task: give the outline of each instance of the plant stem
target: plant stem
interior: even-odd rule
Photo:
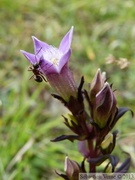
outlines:
[[[88,140],[88,149],[89,147],[90,158],[94,158],[96,156],[96,152],[93,145],[93,140]],[[89,166],[89,172],[94,173],[96,172],[96,168],[95,164],[90,163]]]

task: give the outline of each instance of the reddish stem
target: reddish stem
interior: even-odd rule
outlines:
[[[96,157],[96,151],[93,145],[93,140],[88,140],[88,145],[90,158],[92,158]],[[91,163],[89,165],[89,172],[94,173],[96,172],[96,165]]]

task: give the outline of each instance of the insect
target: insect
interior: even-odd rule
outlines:
[[[33,73],[32,77],[30,79],[33,77],[34,77],[34,80],[38,82],[42,82],[44,80],[46,83],[47,81],[42,73],[43,72],[40,72],[38,68],[39,68],[40,64],[41,63],[35,63],[37,64],[32,64],[34,65],[29,67],[28,71],[32,71]]]
[[[44,76],[42,72],[39,71],[40,63],[42,62],[38,61],[40,62],[37,62],[28,68],[28,71],[32,71],[33,73],[33,74],[30,79],[34,77],[34,80],[38,82],[42,82],[44,80],[46,83],[47,81]],[[36,59],[36,55],[41,51],[42,47],[41,47],[35,56],[35,60]]]

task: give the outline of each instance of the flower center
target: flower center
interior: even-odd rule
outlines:
[[[56,66],[60,65],[59,64],[59,59],[53,57],[51,60],[52,64]]]
[[[53,46],[49,46],[49,47],[45,52],[44,50],[43,58],[44,56],[45,60],[50,61],[53,65],[58,67],[59,66],[59,62],[62,55],[62,53],[58,50],[60,49],[58,49]]]

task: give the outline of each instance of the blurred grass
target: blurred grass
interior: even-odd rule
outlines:
[[[110,77],[109,81],[113,83],[113,87],[118,90],[115,93],[118,99],[119,106],[126,106],[135,110],[135,100],[134,96],[135,92],[135,81],[134,77],[135,67],[135,2],[131,0],[116,1],[110,0],[100,0],[100,4],[98,0],[71,0],[67,1],[55,0],[38,0],[20,1],[0,0],[0,20],[1,24],[0,29],[0,111],[0,145],[1,149],[0,154],[0,175],[2,180],[20,180],[25,179],[29,180],[46,179],[59,179],[54,171],[63,171],[63,166],[65,154],[68,154],[71,159],[78,160],[82,160],[76,152],[77,147],[76,143],[72,144],[69,142],[51,143],[50,140],[62,134],[68,134],[69,132],[63,124],[63,120],[60,116],[66,112],[62,105],[51,97],[50,93],[53,92],[48,84],[38,84],[33,80],[29,80],[31,74],[27,70],[29,64],[19,50],[23,49],[29,52],[33,53],[33,43],[31,37],[33,35],[42,40],[50,44],[58,46],[61,39],[73,24],[75,28],[72,45],[73,52],[70,63],[70,67],[74,72],[76,80],[78,84],[82,73],[85,77],[86,84],[91,81],[98,67],[107,72],[107,76]],[[134,132],[135,124],[134,120],[128,114],[117,124],[116,129],[120,130],[120,138],[117,143],[121,145],[121,149],[131,153],[133,158],[133,164],[135,167],[135,156],[134,143],[135,134],[129,135]],[[105,59],[110,54],[114,55],[116,59],[123,58],[128,58],[130,65],[125,69],[120,69],[118,65],[114,64],[107,65]],[[121,154],[121,150],[115,153]]]

